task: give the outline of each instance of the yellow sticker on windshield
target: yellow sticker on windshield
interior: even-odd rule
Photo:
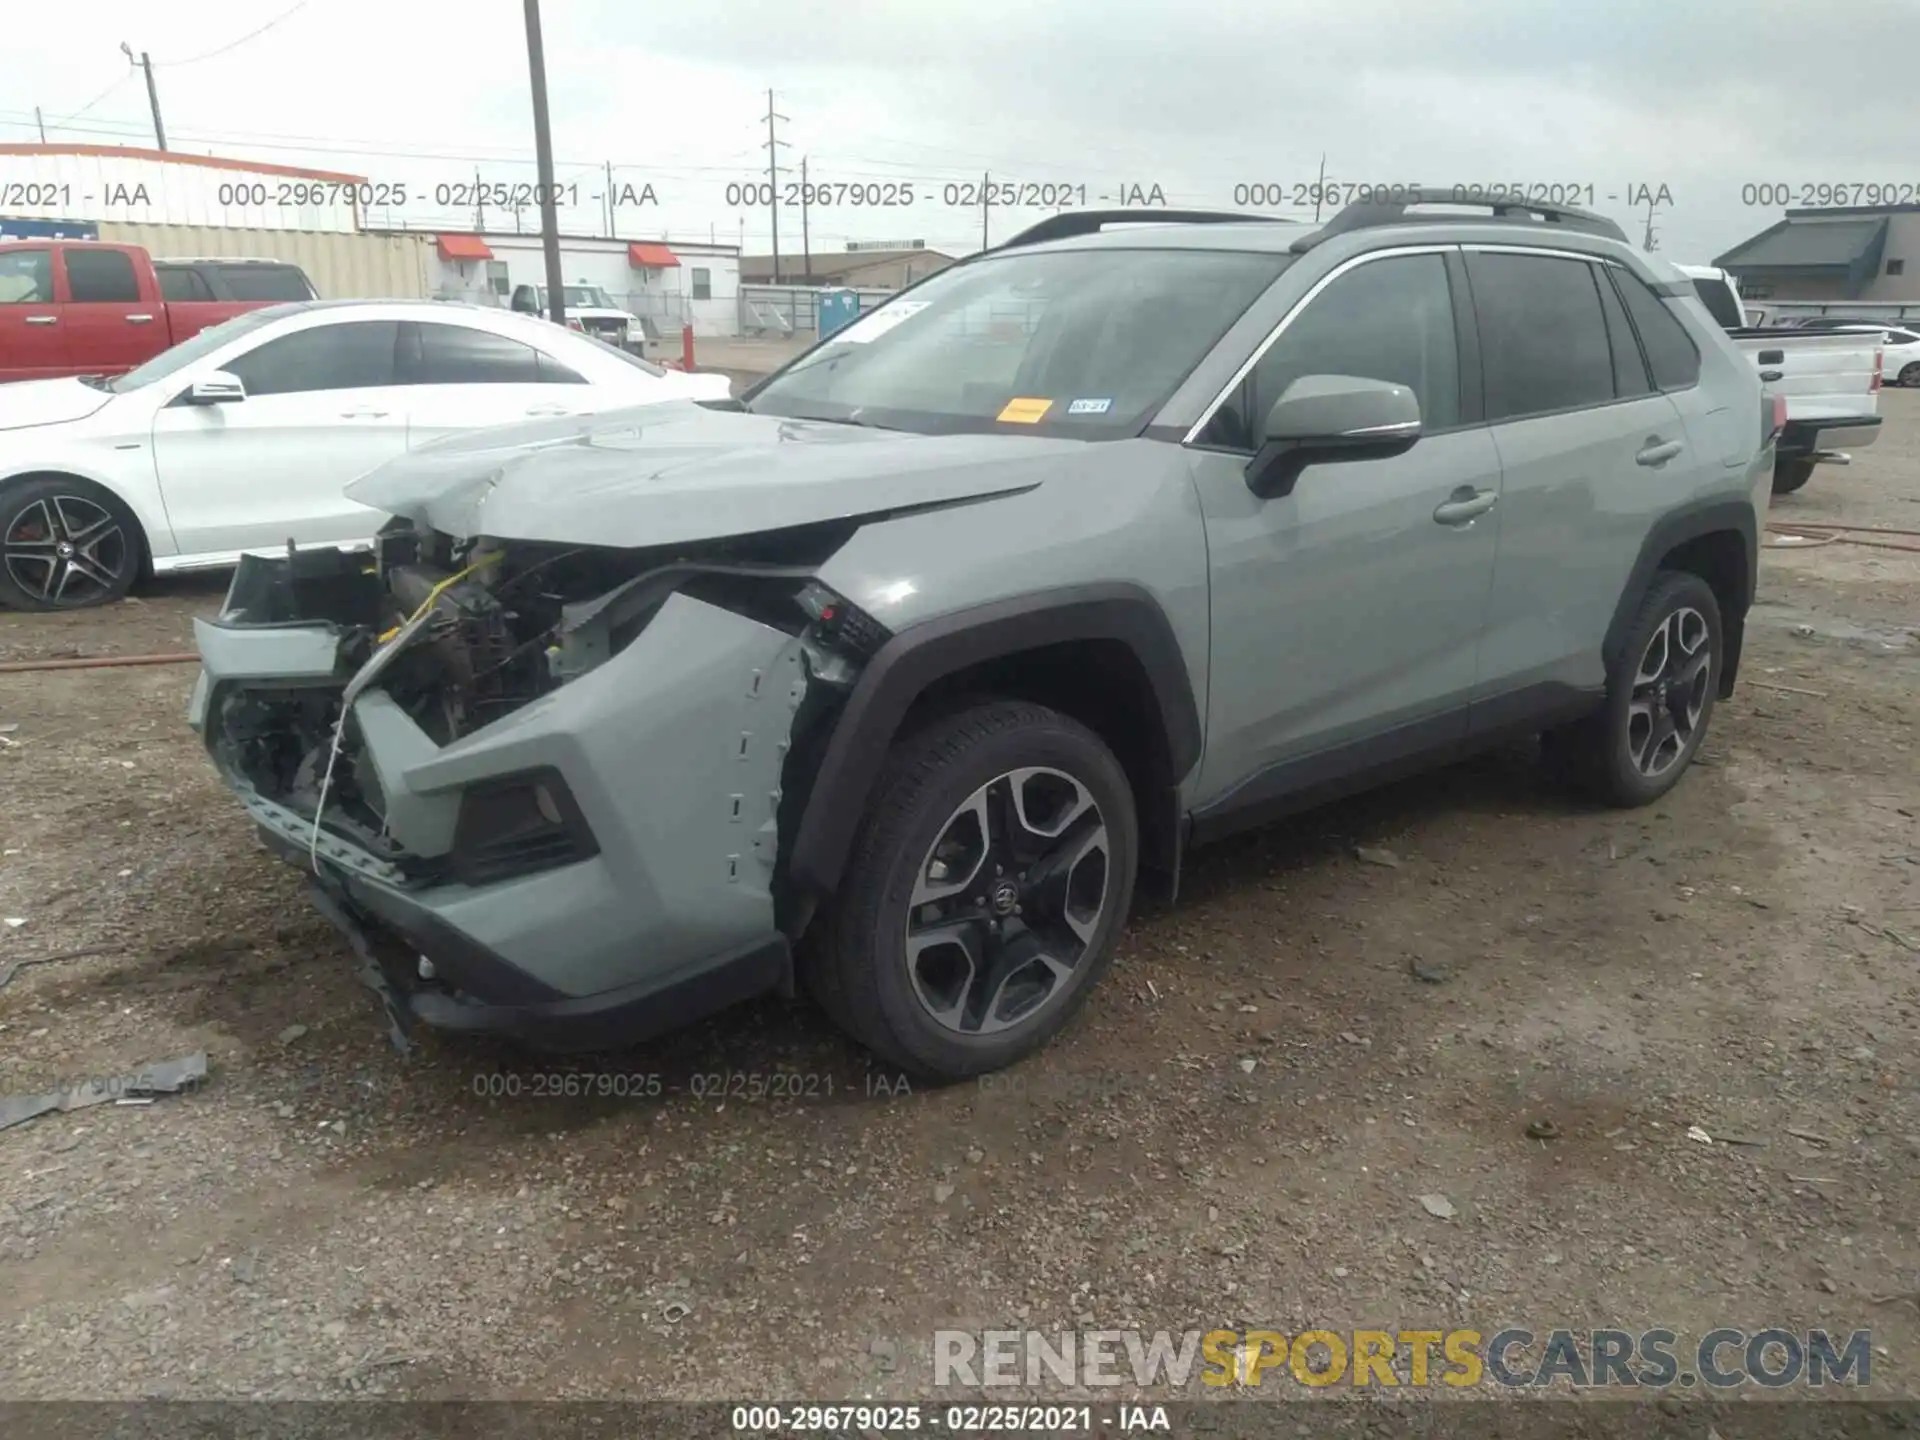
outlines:
[[[1039,398],[1016,398],[1009,401],[996,418],[1001,422],[1028,424],[1038,423],[1052,406],[1052,400]]]

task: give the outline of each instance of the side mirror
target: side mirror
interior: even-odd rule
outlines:
[[[246,394],[243,382],[230,372],[212,371],[193,381],[185,397],[189,405],[209,405],[245,401]]]
[[[1292,381],[1267,414],[1259,448],[1245,473],[1250,490],[1266,499],[1290,494],[1303,470],[1311,463],[1387,457],[1405,452],[1420,438],[1422,427],[1418,399],[1408,387],[1379,380],[1337,375],[1307,375]]]

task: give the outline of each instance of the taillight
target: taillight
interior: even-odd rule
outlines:
[[[1785,397],[1778,394],[1769,394],[1765,397],[1766,405],[1766,443],[1772,443],[1783,433],[1787,419],[1788,404]]]
[[[576,318],[569,317],[566,322],[567,328],[584,333],[585,328],[582,322]]]
[[[1873,373],[1870,388],[1870,393],[1878,392],[1882,389],[1884,358],[1883,350],[1876,349]]]

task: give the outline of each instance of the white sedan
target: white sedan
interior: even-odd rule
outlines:
[[[724,399],[731,391],[726,376],[666,371],[586,335],[532,317],[470,305],[420,301],[315,301],[258,309],[208,329],[123,376],[52,379],[0,386],[0,604],[36,611],[76,608],[120,597],[140,575],[231,565],[247,550],[368,544],[384,517],[344,498],[344,486],[389,459],[452,431],[680,399]]]

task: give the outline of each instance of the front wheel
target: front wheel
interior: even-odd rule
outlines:
[[[77,609],[117,600],[125,596],[139,573],[143,552],[137,523],[119,499],[87,481],[48,475],[0,490],[0,604],[17,610],[47,612]]]
[[[1796,492],[1806,484],[1814,472],[1815,463],[1812,459],[1798,456],[1780,456],[1776,461],[1772,485],[1772,494],[1779,495]]]
[[[897,744],[883,770],[838,896],[803,968],[810,990],[836,1023],[890,1065],[937,1080],[957,1080],[999,1069],[1035,1052],[1067,1023],[1109,964],[1132,898],[1138,847],[1136,808],[1125,772],[1101,739],[1079,723],[1042,705],[1012,700],[988,702],[936,721]]]
[[[1722,621],[1717,598],[1704,579],[1689,572],[1658,572],[1609,671],[1607,697],[1601,709],[1582,721],[1543,737],[1549,761],[1586,793],[1608,804],[1629,808],[1653,802],[1672,789],[1700,749],[1715,702],[1723,658]]]

